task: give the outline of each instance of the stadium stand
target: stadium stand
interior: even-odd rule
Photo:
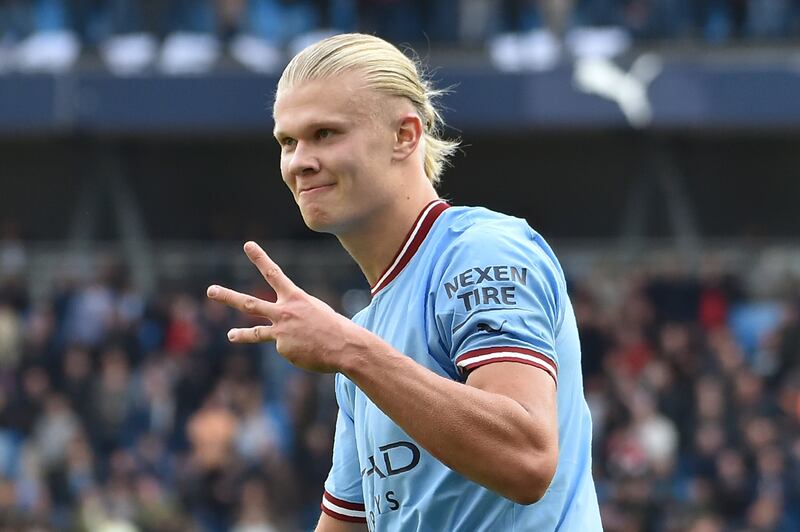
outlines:
[[[593,0],[438,0],[430,1],[408,0],[292,0],[150,0],[139,2],[128,0],[5,0],[0,7],[0,70],[64,71],[76,64],[82,49],[89,54],[99,52],[109,68],[118,73],[132,74],[155,64],[161,70],[174,75],[209,71],[225,49],[247,67],[262,72],[278,70],[284,51],[294,52],[323,32],[358,31],[375,32],[395,42],[427,42],[448,46],[489,45],[497,64],[544,68],[557,64],[563,43],[574,54],[586,49],[615,51],[626,48],[630,38],[643,41],[674,40],[699,40],[711,43],[776,41],[796,37],[800,20],[800,7],[792,0],[633,0],[629,1]]]
[[[21,281],[29,255],[8,227],[0,248],[0,420],[1,522],[7,529],[102,529],[114,522],[143,530],[290,530],[311,528],[318,513],[320,490],[329,466],[335,405],[330,378],[303,373],[284,362],[271,347],[232,348],[225,340],[226,329],[239,324],[234,314],[203,299],[201,291],[163,290],[150,299],[133,289],[122,267],[106,259],[98,276],[83,282],[65,278],[48,298],[33,300]],[[800,522],[800,311],[796,279],[783,278],[781,295],[763,299],[749,291],[745,277],[712,258],[696,274],[668,262],[613,269],[599,263],[571,284],[581,330],[586,391],[593,415],[595,475],[607,531],[795,530]],[[311,290],[345,313],[366,296],[361,286],[345,294],[320,278]],[[255,278],[247,287],[269,298]]]

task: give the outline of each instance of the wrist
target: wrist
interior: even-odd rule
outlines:
[[[383,340],[369,331],[358,326],[354,326],[350,331],[346,340],[347,348],[343,354],[337,362],[338,371],[354,381],[358,379],[359,375],[369,370],[369,367],[373,365],[377,357],[389,347]]]

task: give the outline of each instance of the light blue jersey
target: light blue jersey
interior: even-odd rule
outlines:
[[[374,286],[372,302],[353,319],[426,368],[449,379],[464,382],[469,372],[483,365],[504,361],[531,365],[548,373],[556,381],[559,436],[559,462],[552,484],[540,502],[526,506],[515,503],[459,475],[433,457],[380,410],[361,390],[342,374],[336,375],[336,394],[339,406],[332,466],[325,488],[322,510],[336,519],[367,523],[371,530],[395,532],[408,531],[569,531],[592,532],[602,530],[594,484],[591,475],[591,417],[583,393],[579,340],[575,319],[560,266],[548,244],[522,220],[480,208],[452,207],[439,199],[422,211],[392,264]]]

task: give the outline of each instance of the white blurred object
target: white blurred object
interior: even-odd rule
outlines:
[[[125,520],[118,520],[114,519],[101,522],[92,528],[93,532],[139,532],[139,528]]]
[[[220,46],[216,38],[208,34],[177,32],[168,36],[163,43],[158,65],[163,72],[171,75],[200,74],[210,71],[220,54]]]
[[[570,30],[567,34],[565,40],[567,47],[575,57],[601,57],[608,58],[615,57],[630,49],[632,42],[630,34],[620,27],[582,27]]]
[[[561,44],[554,34],[547,30],[536,30],[523,34],[500,34],[489,42],[489,52],[492,62],[499,70],[507,72],[530,71],[545,71],[555,68],[558,64],[562,57],[562,48]]]
[[[248,35],[239,35],[234,38],[230,45],[230,53],[233,58],[246,67],[251,70],[260,73],[272,73],[277,71],[283,62],[283,55],[279,49],[269,42],[260,38]]]
[[[489,41],[488,46],[489,55],[493,65],[501,71],[506,72],[517,72],[522,69],[519,39],[519,34],[508,33],[499,35]]]
[[[293,57],[305,48],[322,40],[340,33],[341,32],[330,29],[320,29],[304,33],[292,39],[288,46],[288,50],[291,57]]]
[[[670,463],[674,460],[677,449],[678,439],[678,432],[673,422],[663,415],[657,414],[642,422],[636,425],[634,429],[637,439],[643,450],[647,456],[649,462],[657,467]]]
[[[524,69],[535,71],[543,71],[550,70],[556,67],[561,59],[562,55],[562,46],[559,40],[551,31],[543,29],[539,29],[524,34],[519,41],[522,65]]]
[[[33,34],[21,41],[16,49],[14,61],[18,69],[24,72],[39,72],[58,73],[67,71],[74,65],[80,55],[81,45],[79,39],[72,31],[46,31]]]
[[[157,41],[154,36],[144,33],[117,35],[110,38],[100,46],[101,56],[111,72],[121,76],[138,74],[152,64],[157,54]]]
[[[659,56],[652,54],[642,54],[633,64],[628,72],[624,71],[611,60],[603,58],[578,58],[575,63],[574,80],[578,88],[586,93],[595,94],[613,101],[617,103],[630,124],[635,127],[646,127],[652,120],[652,109],[647,92],[649,85],[662,72],[662,62]]]

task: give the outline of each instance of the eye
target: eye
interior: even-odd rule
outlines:
[[[322,128],[317,131],[317,138],[321,140],[324,140],[329,138],[333,136],[335,132],[331,129],[326,128]]]
[[[284,147],[288,148],[292,147],[296,144],[296,140],[290,137],[285,137],[281,139],[280,138],[279,142],[282,147]]]

